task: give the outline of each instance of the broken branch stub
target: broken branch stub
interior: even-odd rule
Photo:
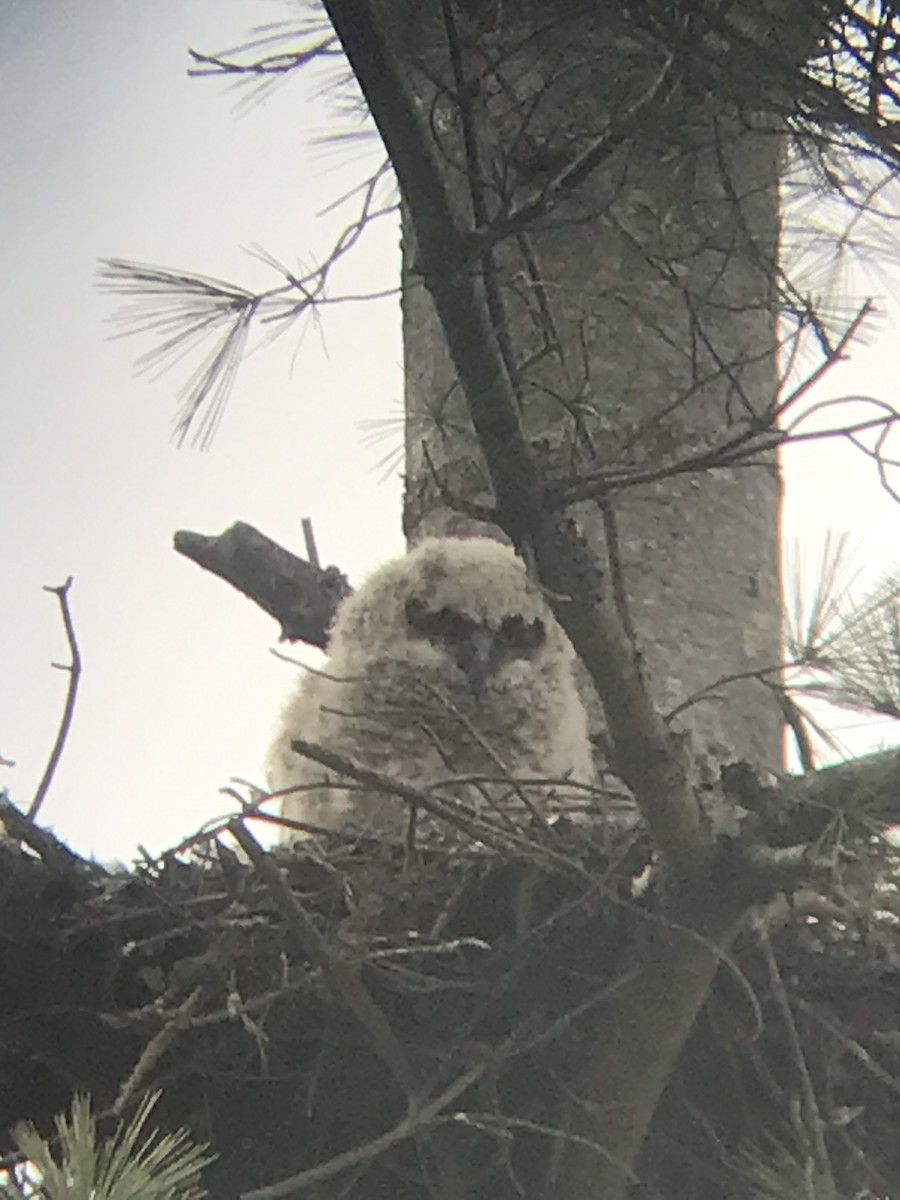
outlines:
[[[330,627],[339,604],[352,591],[344,575],[334,566],[321,568],[296,556],[247,523],[237,522],[220,535],[212,536],[184,530],[174,533],[174,546],[176,551],[231,584],[275,619],[280,624],[282,640],[300,640],[323,649],[327,648]]]

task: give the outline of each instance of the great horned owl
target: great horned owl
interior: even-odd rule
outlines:
[[[509,777],[557,781],[526,789],[531,801],[547,812],[551,797],[566,793],[566,779],[589,784],[593,774],[586,715],[574,683],[572,646],[514,551],[489,538],[431,538],[375,572],[338,610],[324,673],[306,676],[285,708],[267,761],[270,788],[322,784],[284,797],[283,815],[332,828],[354,827],[372,833],[400,834],[407,824],[408,808],[398,797],[363,790],[351,781],[342,782],[291,749],[291,738],[299,737],[349,757],[356,763],[445,797],[453,796],[485,815],[527,816],[527,807]]]

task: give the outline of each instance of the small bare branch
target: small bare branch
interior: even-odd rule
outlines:
[[[774,415],[781,418],[829,372],[836,363],[845,360],[847,350],[856,339],[864,323],[870,316],[873,310],[872,302],[867,300],[861,306],[841,335],[836,345],[832,346],[826,339],[823,346],[823,361],[780,401]]]
[[[339,1174],[362,1163],[371,1162],[393,1146],[416,1136],[419,1131],[434,1125],[448,1107],[475,1083],[490,1066],[490,1061],[483,1061],[464,1072],[433,1099],[421,1105],[413,1105],[408,1115],[390,1130],[376,1138],[318,1165],[269,1186],[244,1193],[240,1200],[279,1200]]]
[[[67,595],[74,579],[70,576],[64,584],[57,587],[45,586],[43,590],[53,593],[58,598],[71,658],[69,665],[53,664],[57,669],[68,672],[69,680],[65,704],[56,739],[45,770],[26,815],[29,820],[35,819],[44,801],[61,757],[68,735],[74,711],[82,665],[71,616]]]
[[[339,53],[338,43],[333,34],[327,32],[300,49],[263,54],[243,62],[235,56],[257,50],[259,43],[253,43],[215,54],[208,54],[188,48],[188,53],[195,66],[188,70],[189,75],[201,77],[214,74],[251,75],[282,75],[324,57],[332,57]]]
[[[546,214],[560,198],[578,187],[633,135],[637,124],[651,106],[664,97],[666,88],[671,86],[674,74],[672,56],[667,54],[659,71],[645,92],[542,187],[536,195],[500,218],[485,230],[477,229],[472,238],[473,245],[480,251],[511,235],[528,229],[540,217]]]
[[[158,1032],[144,1048],[134,1068],[122,1085],[111,1110],[114,1115],[122,1116],[128,1105],[145,1083],[159,1061],[176,1040],[181,1032],[189,1027],[193,1015],[199,1005],[204,990],[198,985],[183,1001]]]
[[[320,569],[320,562],[313,528],[312,521],[308,516],[301,519],[305,546],[308,561],[315,569]]]
[[[833,1175],[824,1136],[824,1123],[820,1114],[813,1084],[786,990],[771,945],[763,917],[756,916],[754,926],[758,942],[767,968],[770,986],[781,1015],[801,1097],[802,1132],[805,1151],[811,1155],[815,1165],[816,1177],[831,1188],[828,1194],[837,1195],[834,1185]]]
[[[352,780],[373,791],[395,796],[413,810],[421,809],[437,819],[452,826],[474,840],[493,847],[501,852],[515,850],[527,856],[550,862],[569,871],[577,868],[572,860],[536,842],[514,829],[489,821],[462,802],[441,796],[439,787],[426,792],[395,778],[357,764],[350,758],[313,743],[295,737],[290,744],[295,752],[320,764],[337,775]]]
[[[319,967],[333,986],[336,999],[346,1004],[370,1038],[374,1050],[408,1098],[412,1097],[417,1085],[416,1074],[404,1048],[395,1035],[383,1011],[375,1002],[354,968],[347,964],[334,952],[320,933],[314,921],[292,891],[271,855],[265,852],[240,819],[229,823],[228,829],[252,863],[259,876],[266,884],[274,901],[301,950],[315,966]]]

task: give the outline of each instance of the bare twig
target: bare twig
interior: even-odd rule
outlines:
[[[68,593],[74,579],[70,576],[63,585],[55,587],[45,586],[43,590],[53,593],[58,597],[72,662],[67,665],[53,663],[54,668],[70,673],[65,704],[56,739],[45,770],[26,815],[29,820],[35,819],[45,799],[63,751],[72,721],[81,671],[81,658],[76,639],[68,602]]]
[[[782,417],[829,372],[836,363],[845,359],[847,350],[855,339],[862,325],[872,313],[873,305],[868,299],[859,308],[850,323],[841,335],[836,345],[826,342],[823,348],[824,356],[822,362],[808,375],[779,403],[775,413],[776,417]]]
[[[295,737],[290,744],[295,752],[320,764],[340,776],[344,776],[374,791],[396,796],[413,809],[421,809],[459,830],[474,840],[493,847],[501,852],[514,850],[523,855],[562,869],[568,873],[578,870],[577,864],[569,857],[512,829],[489,822],[460,801],[441,798],[438,788],[426,792],[395,778],[362,766],[349,758],[316,744]],[[525,786],[533,781],[524,779],[519,782]]]
[[[484,230],[477,230],[473,240],[479,250],[511,235],[527,229],[548,212],[559,199],[577,188],[622,145],[633,135],[637,124],[651,106],[665,95],[665,89],[674,83],[673,60],[669,53],[649,86],[636,100],[553,177],[529,200],[498,219],[496,223]]]
[[[310,564],[317,570],[321,568],[313,527],[312,520],[308,516],[301,519],[307,558]]]
[[[772,948],[764,920],[760,915],[754,919],[754,927],[768,973],[773,996],[780,1011],[790,1053],[796,1073],[802,1104],[804,1150],[813,1157],[817,1178],[830,1184],[831,1194],[835,1194],[832,1171],[824,1136],[824,1125],[819,1110],[814,1088],[790,1004]]]
[[[481,1077],[492,1063],[487,1059],[467,1070],[433,1099],[421,1105],[412,1104],[409,1113],[393,1128],[380,1136],[318,1165],[269,1186],[244,1193],[241,1200],[278,1200],[339,1174],[362,1163],[371,1162],[393,1146],[416,1136],[418,1132],[434,1124],[448,1107]]]
[[[143,1050],[132,1072],[122,1085],[111,1111],[117,1116],[121,1116],[136,1092],[143,1084],[158,1062],[184,1029],[190,1025],[191,1018],[199,1005],[202,995],[202,988],[198,985],[185,999]]]
[[[900,1097],[900,1079],[874,1059],[870,1052],[856,1040],[848,1035],[836,1022],[833,1018],[826,1015],[818,1007],[799,997],[795,997],[794,1005],[823,1028],[857,1059],[863,1067],[869,1073],[896,1096]]]
[[[615,506],[610,498],[602,497],[598,503],[602,516],[611,581],[614,602],[623,628],[633,646],[638,649],[637,637],[630,611],[627,586],[624,573]]]
[[[277,52],[261,55],[246,62],[239,61],[234,55],[256,49],[256,43],[215,54],[201,52],[188,48],[188,53],[195,66],[188,70],[188,75],[201,76],[214,74],[261,75],[283,75],[316,59],[336,55],[339,51],[336,40],[330,32],[313,39],[310,44],[299,50]]]
[[[638,1178],[630,1165],[613,1158],[605,1148],[595,1140],[563,1129],[525,1119],[493,1113],[466,1112],[453,1115],[456,1120],[465,1125],[499,1136],[513,1130],[523,1130],[555,1140],[569,1142],[586,1149],[598,1155],[607,1162],[618,1168],[626,1178],[633,1182],[637,1182]]]
[[[711,683],[694,692],[664,714],[663,718],[667,725],[689,708],[705,700],[714,699],[721,699],[721,689],[738,682],[754,679],[764,682],[767,675],[779,674],[783,671],[786,664],[778,664],[767,667],[750,669],[721,676]]]
[[[291,890],[271,855],[266,852],[239,819],[228,824],[229,831],[250,859],[261,879],[265,882],[276,905],[302,951],[334,987],[335,998],[346,1004],[370,1038],[374,1050],[408,1098],[412,1096],[416,1086],[416,1074],[404,1048],[395,1035],[382,1009],[376,1004],[355,970],[334,953],[297,897]]]

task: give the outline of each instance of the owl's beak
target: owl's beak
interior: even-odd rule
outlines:
[[[474,692],[481,691],[484,687],[487,677],[493,666],[495,632],[485,625],[479,625],[472,630],[458,648],[458,663],[466,675]]]

